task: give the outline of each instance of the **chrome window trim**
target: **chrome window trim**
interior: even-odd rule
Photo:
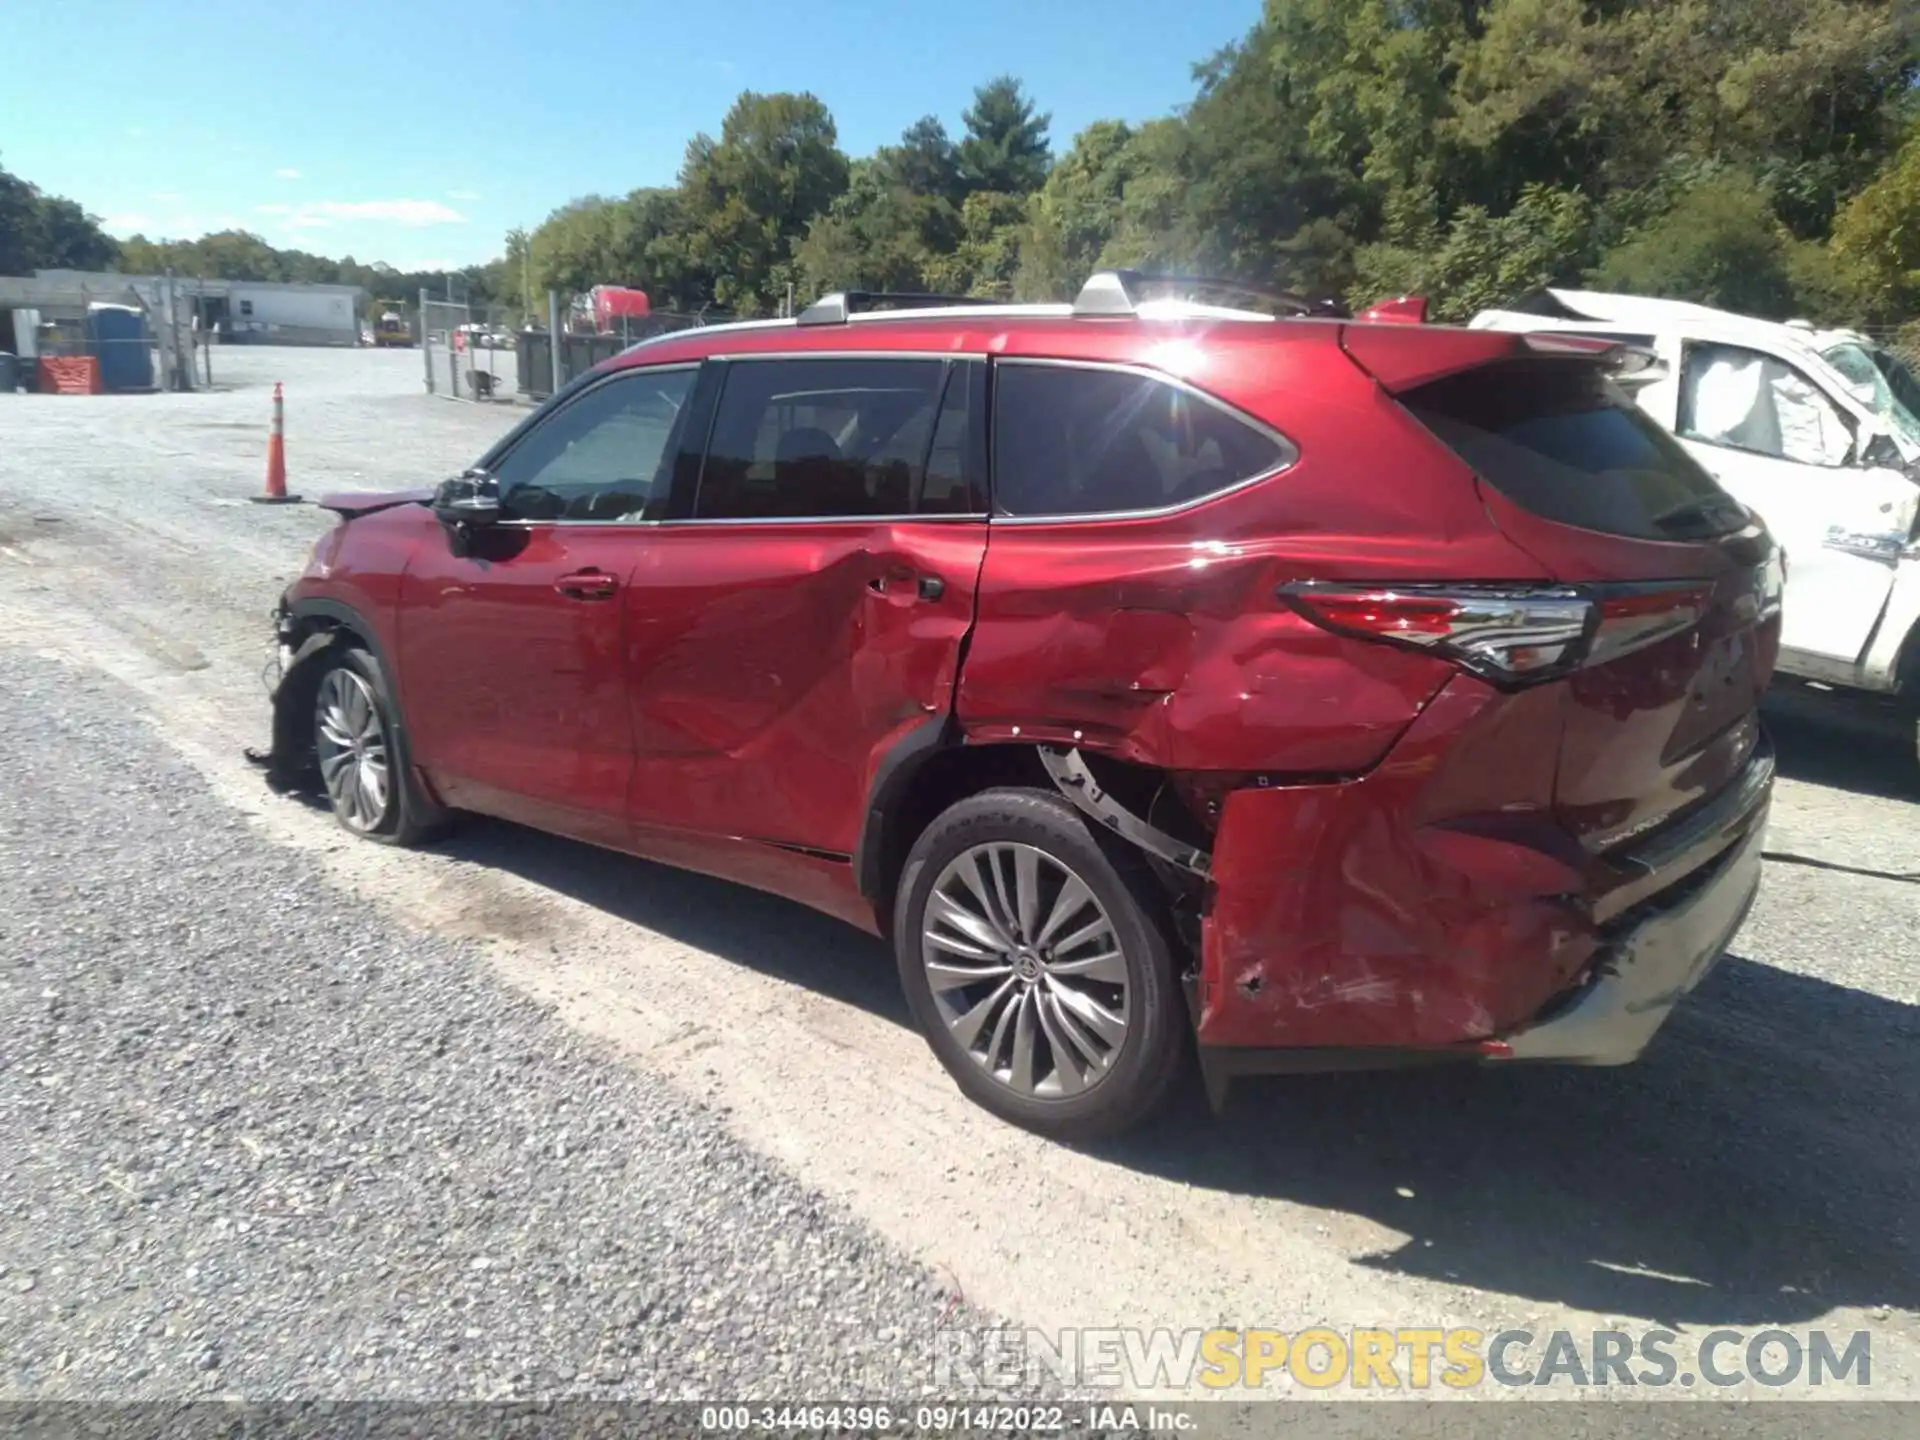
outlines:
[[[490,529],[528,529],[538,526],[557,526],[606,528],[611,527],[641,529],[650,529],[670,522],[663,520],[648,521],[565,519],[543,520],[517,519],[501,519],[494,522]]]
[[[1124,362],[1085,361],[1052,357],[994,357],[995,368],[1020,366],[1111,371],[1165,383],[1177,387],[1271,440],[1282,451],[1279,462],[1239,481],[1205,495],[1166,506],[1126,510],[1024,515],[990,514],[993,525],[1078,524],[1165,517],[1180,514],[1256,485],[1292,469],[1300,459],[1299,446],[1275,427],[1175,374],[1148,366]],[[998,479],[997,431],[989,436],[990,493]]]
[[[690,371],[697,374],[703,362],[698,360],[680,360],[657,365],[628,365],[613,369],[567,398],[566,403],[544,418],[541,426],[530,426],[499,459],[503,461],[509,458],[546,424],[563,415],[584,397],[622,381],[640,377]],[[537,520],[504,518],[494,522],[493,528],[526,528],[539,525],[652,527],[663,521],[594,520]],[[508,491],[502,490],[501,501],[504,505]]]
[[[761,516],[751,517],[693,517],[671,518],[645,524],[677,527],[696,525],[700,526],[841,525],[955,523],[984,523],[993,518],[984,512],[957,513],[949,512],[901,513],[879,515],[855,515],[804,517]],[[622,523],[618,522],[567,522],[572,523]]]

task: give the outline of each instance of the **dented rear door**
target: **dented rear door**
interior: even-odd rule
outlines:
[[[1448,668],[1424,656],[1330,637],[1275,600],[1276,585],[1364,565],[1406,565],[1404,497],[1382,487],[1363,494],[1313,455],[1314,446],[1173,375],[1128,365],[1003,358],[994,362],[994,513],[974,635],[968,647],[957,712],[971,741],[1064,743],[1147,767],[1218,772],[1355,773],[1375,763],[1445,681]],[[1331,364],[1356,379],[1295,432],[1332,426],[1364,460],[1393,426],[1336,353]],[[1471,563],[1491,531],[1473,508],[1453,531],[1444,512],[1419,515],[1420,532],[1459,539]],[[1294,357],[1276,346],[1272,362],[1236,373],[1284,375]],[[1454,481],[1455,500],[1471,500],[1470,485]]]

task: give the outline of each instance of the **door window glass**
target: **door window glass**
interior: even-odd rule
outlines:
[[[1796,368],[1771,356],[1739,347],[1722,345],[1689,345],[1686,354],[1679,412],[1679,432],[1686,437],[1804,464],[1838,466],[1847,463],[1854,443],[1853,431],[1834,403]]]
[[[691,390],[697,371],[691,368],[629,371],[584,391],[532,431],[497,464],[504,514],[522,520],[629,522],[658,518],[667,498],[669,442],[676,419]]]
[[[966,466],[945,453],[958,448],[964,457],[964,439],[950,440],[943,398],[950,366],[942,360],[785,358],[729,363],[695,500],[694,518],[829,518],[912,514],[924,503],[929,512],[951,511],[957,486],[964,495]],[[926,481],[930,451],[941,476],[936,489]],[[960,427],[964,436],[966,395],[962,389]]]
[[[999,366],[996,384],[994,501],[997,513],[1013,516],[1069,516],[1155,509],[1202,498],[1289,462],[1290,448],[1219,405],[1168,381],[1128,371],[1008,362]]]
[[[980,440],[983,433],[971,423],[980,406],[986,371],[983,363],[964,363],[952,366],[938,420],[933,432],[917,513],[981,514],[986,510],[983,481],[984,469]]]

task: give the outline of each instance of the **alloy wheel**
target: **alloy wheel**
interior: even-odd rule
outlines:
[[[387,819],[392,797],[390,746],[371,687],[361,675],[343,667],[330,670],[321,681],[316,702],[315,748],[321,775],[337,817],[351,830],[371,834]]]
[[[1059,1098],[1080,1095],[1104,1079],[1128,1037],[1129,972],[1112,919],[1084,880],[1062,861],[1037,847],[1013,841],[973,845],[950,862],[935,879],[922,919],[922,963],[942,1021],[965,1052],[994,1078],[1020,1095]]]

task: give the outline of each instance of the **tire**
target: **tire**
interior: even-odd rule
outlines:
[[[1141,1124],[1158,1111],[1183,1070],[1190,1027],[1157,888],[1145,865],[1117,843],[1098,833],[1062,797],[1036,789],[994,789],[958,802],[936,818],[914,844],[901,876],[893,942],[907,1000],[924,1037],[964,1093],[996,1116],[1058,1140],[1090,1143]]]
[[[356,837],[394,846],[413,847],[438,838],[448,827],[450,816],[423,792],[409,764],[404,730],[383,671],[377,659],[366,649],[347,647],[317,679],[314,701],[314,752],[323,790],[337,823]]]

